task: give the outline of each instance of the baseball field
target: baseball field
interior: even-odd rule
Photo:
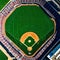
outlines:
[[[5,32],[7,37],[17,45],[22,52],[28,56],[32,56],[33,55],[39,50],[42,45],[43,44],[44,44],[47,39],[54,33],[54,23],[49,16],[45,13],[41,7],[33,5],[26,5],[28,6],[23,6],[19,7],[10,15],[6,21],[5,26]]]

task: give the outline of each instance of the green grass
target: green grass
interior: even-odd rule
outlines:
[[[0,10],[7,4],[9,0],[0,0]]]
[[[48,14],[44,14],[46,13],[39,7],[35,6],[23,6],[18,8],[11,14],[11,15],[7,20],[5,26],[6,35],[17,45],[20,49],[24,51],[24,53],[28,55],[29,57],[30,56],[34,54],[39,47],[52,35],[54,31],[54,25],[53,21],[49,18],[50,17],[46,15]],[[24,46],[20,41],[21,36],[25,33],[28,32],[33,32],[37,34],[39,38],[40,39],[38,43],[36,43],[36,46],[35,44],[31,52],[30,50],[30,53],[32,54],[29,55],[29,50],[28,52],[27,47]]]
[[[0,60],[8,60],[7,56],[0,50]]]
[[[29,37],[25,40],[24,45],[25,43],[28,47],[32,46],[35,42],[33,38],[31,37]],[[28,42],[30,39],[31,42],[30,43]]]

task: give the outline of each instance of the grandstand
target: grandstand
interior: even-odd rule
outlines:
[[[58,56],[60,53],[60,44],[58,44],[48,55],[47,57],[51,60],[56,60],[54,59],[58,60]]]
[[[9,1],[10,0],[6,0],[4,1],[0,0],[0,11]]]
[[[53,0],[53,1],[59,8],[60,4],[60,0]]]
[[[58,19],[59,15],[59,12],[60,10],[54,2],[49,0],[48,2],[48,0],[44,1],[42,0],[38,1],[40,0],[10,0],[7,5],[6,3],[4,8],[4,5],[1,9],[0,16],[0,41],[4,46],[5,48],[4,49],[6,48],[9,54],[10,52],[11,56],[14,56],[17,60],[21,60],[23,56],[23,59],[28,60],[34,60],[38,59],[49,46],[54,41],[56,34],[54,34],[55,32],[56,24],[54,20],[54,19]],[[48,16],[49,13],[50,16]],[[59,57],[59,56],[60,55],[56,56]],[[51,38],[52,36],[52,40]],[[36,5],[37,4],[39,5]],[[47,14],[46,13],[47,11]]]
[[[0,59],[3,60],[12,60],[11,56],[7,53],[5,49],[0,45]]]

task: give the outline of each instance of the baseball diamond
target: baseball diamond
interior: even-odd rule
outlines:
[[[60,44],[60,1],[58,0],[3,0],[5,1],[1,0],[0,3],[0,60],[44,60],[51,59],[48,55],[48,57],[46,56],[50,53],[49,52],[53,50],[56,44],[57,45],[59,42]],[[45,58],[46,57],[48,58]]]
[[[52,19],[51,21],[51,18],[44,12],[42,8],[36,5],[27,5],[25,6],[23,5],[15,9],[13,13],[8,17],[5,23],[5,32],[7,37],[12,41],[14,42],[12,43],[15,43],[25,55],[30,56],[34,56],[36,53],[44,43],[46,40],[47,42],[47,39],[53,35],[54,31],[54,23]]]

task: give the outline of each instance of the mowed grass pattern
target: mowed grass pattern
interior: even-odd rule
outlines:
[[[30,56],[34,54],[39,47],[52,35],[54,31],[54,22],[48,17],[50,16],[46,16],[48,15],[40,8],[42,7],[34,6],[22,6],[18,8],[10,15],[5,24],[5,30],[6,34],[19,48],[24,51],[24,53]],[[32,51],[30,51],[31,55],[28,54],[29,51],[27,51],[27,47],[24,46],[20,41],[21,36],[25,33],[27,32],[33,32],[37,34],[39,38],[40,39],[38,43],[36,43],[36,46],[35,44]]]

